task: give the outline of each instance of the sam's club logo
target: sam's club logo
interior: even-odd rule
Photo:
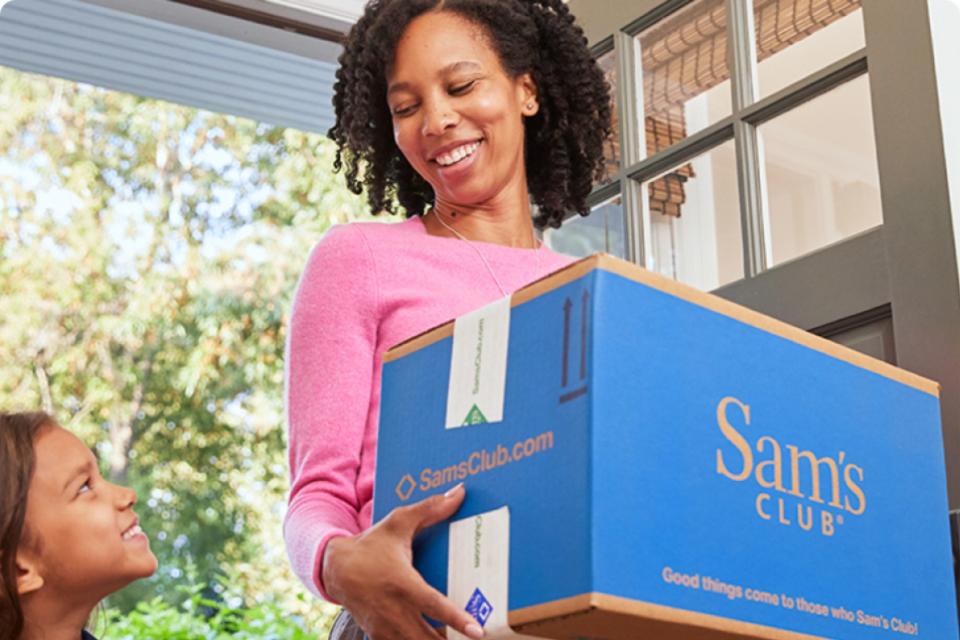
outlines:
[[[492,612],[493,607],[478,587],[476,588],[469,600],[465,609],[482,627],[486,624]]]

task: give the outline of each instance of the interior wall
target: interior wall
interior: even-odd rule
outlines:
[[[591,46],[618,30],[633,20],[662,4],[663,0],[583,0],[569,0],[568,5],[580,25],[584,30]]]

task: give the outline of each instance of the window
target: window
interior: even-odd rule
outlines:
[[[771,265],[779,264],[865,230],[882,224],[879,181],[870,105],[868,75],[863,75],[760,125],[768,203],[765,224],[768,231]]]
[[[753,0],[755,39],[758,62],[759,97],[763,98],[865,46],[862,13],[859,0],[806,0],[802,3],[795,0]]]
[[[624,223],[622,200],[618,195],[593,207],[589,216],[584,217],[577,215],[566,219],[560,230],[546,229],[544,236],[545,241],[551,249],[571,256],[584,257],[597,252],[604,252],[622,258],[626,256],[626,234]]]
[[[611,43],[608,51],[597,56],[597,61],[610,87],[611,95],[611,105],[612,133],[604,147],[605,169],[602,181],[608,181],[614,178],[619,171],[621,159],[619,135],[619,115],[616,102],[617,86],[617,59],[616,52]]]
[[[635,38],[638,45],[642,74],[642,101],[645,126],[640,130],[643,136],[641,148],[648,155],[661,151],[731,114],[730,74],[727,63],[727,13],[725,0],[696,0],[666,19],[643,30]]]
[[[649,243],[646,266],[664,275],[704,289],[713,289],[743,277],[742,244],[734,144],[729,141],[698,156],[676,168],[643,184],[644,215]]]
[[[334,145],[322,135],[332,119],[329,95],[335,68],[332,62],[76,0],[15,0],[4,7],[0,24],[0,286],[10,307],[0,323],[0,404],[42,407],[97,447],[104,469],[116,481],[136,487],[145,506],[140,514],[162,568],[152,577],[111,596],[107,606],[122,613],[149,599],[153,610],[192,616],[179,603],[199,593],[209,602],[208,618],[225,605],[247,620],[248,604],[270,601],[269,616],[289,622],[289,631],[321,628],[336,610],[296,598],[300,588],[286,561],[277,520],[282,514],[286,489],[283,438],[283,351],[290,298],[310,249],[329,224],[349,220],[367,209],[330,171]],[[245,34],[318,54],[337,46],[214,16],[217,27],[240,26]],[[179,4],[134,2],[137,8],[189,19],[201,10]]]
[[[716,288],[804,255],[882,223],[872,123],[861,0],[674,0],[666,1],[598,45],[594,52],[616,91],[618,148],[608,148],[608,171],[589,201],[609,219],[610,210],[603,207],[615,193],[623,219],[625,256],[675,279],[706,289]],[[583,236],[586,222],[571,222],[550,234],[553,246],[566,247],[564,236]]]

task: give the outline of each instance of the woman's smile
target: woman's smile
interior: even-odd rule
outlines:
[[[466,178],[478,160],[482,146],[482,139],[458,146],[452,150],[436,157],[433,162],[436,166],[436,173],[448,184],[457,180]]]
[[[478,148],[483,139],[471,141],[454,143],[434,152],[432,159],[443,167],[447,167],[452,165],[473,154]]]

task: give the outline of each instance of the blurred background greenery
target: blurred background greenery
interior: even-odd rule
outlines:
[[[105,477],[134,487],[139,495],[138,513],[161,564],[157,574],[109,598],[95,628],[101,638],[324,637],[334,609],[309,596],[288,568],[281,530],[288,486],[283,405],[283,356],[287,319],[297,280],[311,247],[330,225],[364,217],[365,206],[332,172],[332,144],[322,136],[0,68],[0,405],[5,411],[43,408],[92,446],[99,456]]]

